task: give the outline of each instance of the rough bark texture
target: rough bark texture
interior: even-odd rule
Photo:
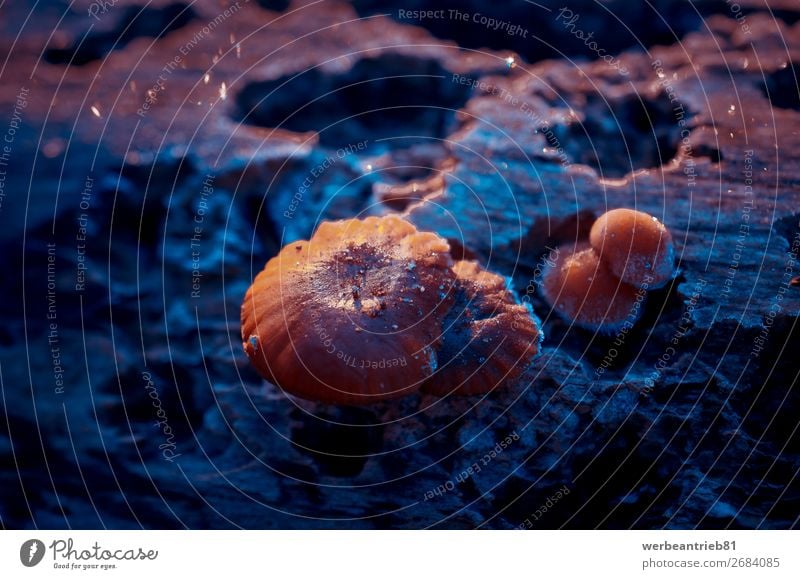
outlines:
[[[0,356],[4,413],[0,413],[0,523],[5,527],[490,528],[792,527],[800,514],[797,362],[800,249],[800,13],[795,2],[742,1],[739,14],[724,2],[651,2],[658,12],[624,3],[574,2],[572,25],[557,2],[523,3],[507,12],[483,2],[293,2],[118,2],[100,15],[84,0],[39,6],[7,1],[0,10],[2,132],[19,112],[2,199],[0,242],[5,259]],[[438,398],[422,394],[366,408],[331,407],[288,398],[249,368],[239,335],[239,307],[252,278],[284,243],[309,237],[320,220],[396,212],[450,240],[455,259],[469,258],[513,280],[518,297],[530,302],[544,324],[543,353],[521,377],[486,397]],[[643,317],[631,331],[609,336],[580,330],[551,315],[538,290],[540,266],[550,247],[587,237],[593,218],[614,207],[634,207],[659,217],[673,233],[679,270],[673,284],[647,295]],[[455,8],[472,17],[477,13],[523,26],[526,38],[470,20],[402,18],[397,10]],[[592,33],[606,60],[575,33]]]

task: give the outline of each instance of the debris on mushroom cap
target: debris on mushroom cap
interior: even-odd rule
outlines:
[[[572,323],[590,329],[598,329],[604,332],[614,332],[627,323],[632,325],[638,318],[641,312],[641,303],[644,298],[644,292],[637,292],[636,288],[623,282],[613,275],[591,246],[584,243],[575,247],[563,246],[551,253],[551,258],[543,274],[542,292],[546,300],[557,313]]]
[[[598,218],[592,227],[590,234],[590,243],[610,269],[612,273],[625,282],[638,287],[645,285],[652,289],[663,286],[673,276],[674,266],[674,246],[670,232],[660,221],[646,213],[634,210],[622,208],[609,211]]]
[[[423,386],[423,391],[442,396],[452,393],[466,395],[487,393],[508,380],[518,377],[538,350],[543,336],[532,314],[526,306],[518,303],[507,287],[504,278],[484,270],[475,261],[458,261],[453,268],[456,278],[453,290],[447,298],[450,308],[443,322],[443,333],[438,351],[439,369]]]
[[[519,374],[538,351],[542,336],[533,312],[517,302],[501,277],[484,270],[475,262],[461,261],[453,263],[447,241],[432,233],[421,232],[400,217],[389,216],[322,223],[310,240],[289,244],[258,273],[242,304],[242,339],[245,352],[260,374],[294,395],[323,402],[343,404],[365,404],[412,393],[424,385],[426,391],[441,395],[449,393],[468,394],[484,393]],[[436,372],[441,360],[446,361],[440,372]]]
[[[288,244],[260,272],[247,292],[241,309],[243,348],[258,371],[289,393],[324,402],[358,405],[414,393],[437,366],[436,349],[444,313],[439,287],[445,296],[454,279],[447,241],[432,233],[418,232],[414,226],[399,217],[389,216],[322,223],[310,240]]]

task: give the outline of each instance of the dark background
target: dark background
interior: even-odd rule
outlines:
[[[0,8],[0,146],[9,145],[0,210],[0,294],[0,525],[9,528],[696,528],[791,528],[800,516],[797,331],[800,221],[800,93],[800,12],[795,1],[721,1],[421,2],[120,1],[113,2],[5,2]],[[529,296],[547,334],[542,353],[520,380],[485,398],[413,397],[366,408],[331,407],[288,398],[253,372],[240,348],[239,306],[252,277],[286,242],[309,237],[318,221],[396,211],[450,239],[453,249],[512,279],[519,297]],[[678,276],[667,288],[649,294],[643,319],[621,344],[553,317],[536,290],[536,269],[547,247],[584,237],[593,217],[620,205],[646,210],[668,224],[678,247]],[[471,17],[403,19],[398,11],[452,9]],[[520,26],[525,36],[472,21],[475,14]],[[333,157],[295,208],[291,201],[306,179]],[[413,184],[438,202],[414,206],[407,192]],[[597,57],[599,48],[625,66],[627,76]],[[569,27],[556,14],[564,7],[580,17]],[[515,441],[485,461],[508,435]],[[593,33],[594,48],[575,32]]]

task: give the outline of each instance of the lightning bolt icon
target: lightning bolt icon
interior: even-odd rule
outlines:
[[[33,559],[38,550],[38,544],[35,542],[33,542],[30,547],[29,554],[29,561],[27,562],[31,562]]]

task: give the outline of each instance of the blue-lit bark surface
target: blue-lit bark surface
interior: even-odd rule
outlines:
[[[797,364],[800,262],[800,96],[800,14],[791,2],[742,2],[737,14],[724,2],[652,2],[657,13],[623,3],[574,2],[569,16],[557,2],[524,3],[501,13],[488,2],[216,2],[116,2],[103,12],[86,0],[39,5],[28,22],[32,2],[5,3],[0,10],[0,46],[8,58],[0,71],[0,130],[3,177],[0,360],[3,411],[0,415],[0,522],[5,527],[244,528],[590,528],[795,527],[800,511]],[[308,238],[320,221],[395,212],[451,241],[455,260],[467,257],[512,280],[518,299],[529,302],[544,324],[542,355],[516,380],[486,397],[438,398],[422,394],[363,408],[332,407],[289,398],[250,369],[240,343],[239,308],[253,277],[285,243]],[[613,207],[633,207],[658,217],[672,231],[679,268],[673,282],[647,296],[641,321],[621,334],[598,336],[551,315],[537,288],[543,260],[552,247],[586,238],[594,218]],[[469,18],[406,19],[399,10],[458,9]],[[607,61],[575,34],[593,34]],[[510,23],[493,31],[476,14]],[[529,33],[510,34],[512,23]]]

